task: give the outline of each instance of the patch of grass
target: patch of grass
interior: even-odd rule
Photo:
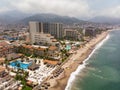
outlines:
[[[22,90],[32,90],[32,88],[28,86],[23,86]]]

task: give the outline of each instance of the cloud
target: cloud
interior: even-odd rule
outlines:
[[[90,8],[86,0],[18,0],[20,1],[16,0],[11,0],[13,1],[8,0],[10,4],[11,7],[23,12],[30,13],[53,13],[61,15],[65,15],[77,17],[89,17],[93,16],[90,14],[92,14],[92,10],[90,10]]]
[[[3,8],[0,8],[0,13],[6,12],[10,10],[9,9],[5,7],[1,7]]]
[[[21,11],[25,13],[31,14],[40,13],[52,13],[65,16],[69,16],[81,18],[91,18],[97,16],[107,16],[116,17],[120,17],[120,4],[119,6],[120,1],[118,0],[1,0],[0,8],[0,12],[4,12],[10,10],[14,10]],[[119,5],[116,5],[117,4]]]
[[[99,15],[104,16],[106,16],[118,18],[120,17],[120,5],[110,8],[108,8],[102,11]]]

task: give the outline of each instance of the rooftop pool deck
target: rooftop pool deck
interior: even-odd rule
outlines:
[[[30,63],[26,63],[22,62],[19,60],[16,61],[12,62],[11,61],[10,66],[11,66],[15,68],[25,69],[29,69],[27,68],[32,64]]]

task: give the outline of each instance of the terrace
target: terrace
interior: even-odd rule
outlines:
[[[39,68],[33,71],[29,71],[29,75],[28,80],[34,82],[39,83],[37,84],[41,84],[50,74],[51,76],[51,74],[55,69],[56,67],[52,65],[47,66],[47,62],[45,65],[43,60],[42,59],[39,67]]]
[[[0,90],[10,90],[14,88],[15,89],[17,89],[20,83],[19,81],[16,81],[8,75],[6,77],[2,78],[0,78]]]

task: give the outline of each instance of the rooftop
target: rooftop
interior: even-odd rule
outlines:
[[[32,49],[32,46],[30,45],[23,45],[23,47],[27,48]]]
[[[55,46],[51,46],[50,45],[49,50],[56,50],[58,48]]]
[[[31,70],[35,70],[35,69],[39,68],[39,65],[34,63],[32,63],[28,68]]]
[[[5,58],[0,58],[0,63],[3,63],[5,60]]]
[[[4,71],[6,68],[2,66],[0,66],[0,72]]]
[[[33,45],[31,46],[39,48],[37,47],[45,48],[49,48],[45,46]]]
[[[57,42],[57,40],[56,39],[52,39],[53,42]]]
[[[5,41],[1,41],[0,44],[0,46],[5,46],[9,44],[9,43]]]
[[[53,65],[57,65],[58,63],[58,61],[48,60],[43,60],[44,63],[47,63]]]

